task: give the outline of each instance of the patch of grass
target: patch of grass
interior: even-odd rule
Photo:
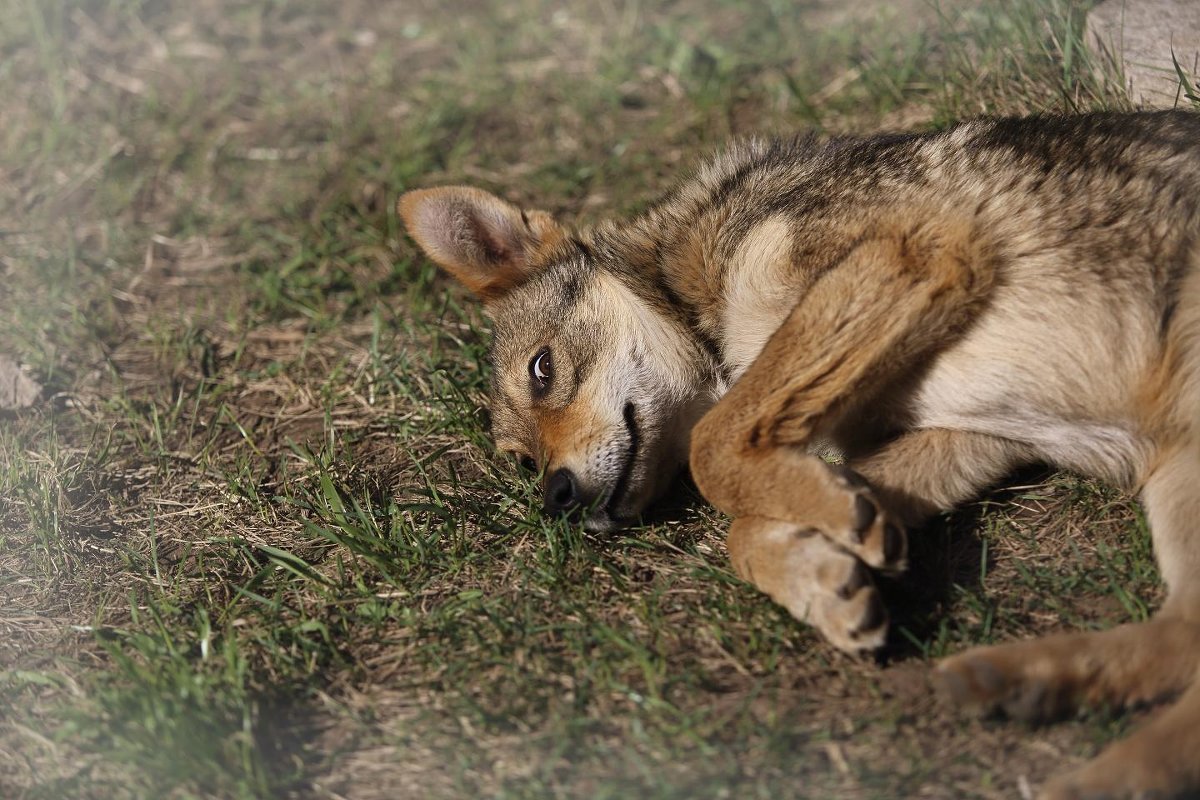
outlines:
[[[692,497],[673,519],[603,540],[541,515],[532,480],[490,450],[484,411],[487,324],[473,303],[410,248],[393,210],[396,193],[421,183],[472,183],[583,222],[643,206],[695,158],[733,135],[810,127],[830,132],[944,124],[963,115],[1125,106],[1081,50],[1082,5],[1054,0],[1002,4],[744,3],[692,0],[665,6],[473,1],[380,8],[366,1],[239,4],[201,0],[189,3],[25,2],[0,19],[0,86],[7,100],[0,152],[8,192],[0,196],[0,351],[20,357],[49,388],[41,406],[0,419],[0,703],[0,795],[36,797],[467,796],[629,796],[992,797],[1013,792],[1013,774],[1038,777],[1115,734],[1106,719],[1031,732],[964,721],[933,705],[920,678],[926,660],[971,644],[1144,617],[1159,595],[1145,526],[1126,499],[1068,476],[1041,477],[935,522],[916,545],[923,574],[892,585],[898,641],[888,669],[838,655],[731,574],[720,543],[724,521]]]
[[[1021,114],[1050,111],[1073,112],[1102,109],[1129,109],[1129,102],[1105,64],[1092,55],[1084,38],[1088,4],[1070,0],[1020,0],[1006,4],[983,3],[956,10],[947,4],[938,6],[944,37],[940,42],[943,79],[937,103],[939,121],[949,122],[959,118],[997,112]]]
[[[247,674],[249,666],[232,631],[215,631],[205,609],[188,614],[177,608],[141,604],[134,600],[128,629],[103,629],[97,634],[111,662],[109,669],[92,685],[87,706],[67,714],[54,736],[94,755],[73,775],[41,784],[35,793],[49,798],[85,794],[138,797],[175,794],[229,797],[259,797],[271,794],[271,787],[287,786],[289,765],[269,759],[272,743],[260,741],[262,695],[253,691]],[[133,770],[113,768],[120,765],[135,766]]]
[[[1179,83],[1179,88],[1182,99],[1190,103],[1192,107],[1200,109],[1200,89],[1196,85],[1196,65],[1192,66],[1190,70],[1181,63],[1173,50],[1170,57]]]

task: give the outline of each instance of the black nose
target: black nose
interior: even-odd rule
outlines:
[[[546,512],[551,514],[568,513],[578,508],[581,504],[581,499],[575,477],[569,469],[561,468],[550,476],[547,482],[544,495],[544,507]]]

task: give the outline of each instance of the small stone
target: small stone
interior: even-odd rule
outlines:
[[[1189,107],[1191,103],[1183,94],[1172,55],[1194,86],[1200,67],[1200,3],[1195,0],[1106,0],[1091,10],[1088,17],[1086,38],[1087,44],[1097,58],[1118,64],[1131,100],[1140,107],[1155,108]]]
[[[38,400],[42,392],[42,386],[38,383],[24,374],[17,362],[0,353],[0,409],[12,409],[23,408],[31,405]]]

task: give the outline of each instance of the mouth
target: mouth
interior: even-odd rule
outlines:
[[[628,438],[628,443],[621,471],[607,499],[603,505],[604,512],[610,520],[617,521],[624,519],[617,511],[628,489],[633,470],[636,464],[639,446],[639,432],[636,416],[636,408],[633,402],[627,402],[623,410],[623,416]]]

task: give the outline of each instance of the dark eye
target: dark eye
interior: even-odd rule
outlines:
[[[531,456],[523,455],[518,457],[518,462],[521,468],[527,472],[533,473],[537,473],[537,465],[535,460]]]
[[[546,390],[553,379],[553,360],[549,348],[542,348],[533,358],[530,363],[529,368],[532,384],[537,395]]]

